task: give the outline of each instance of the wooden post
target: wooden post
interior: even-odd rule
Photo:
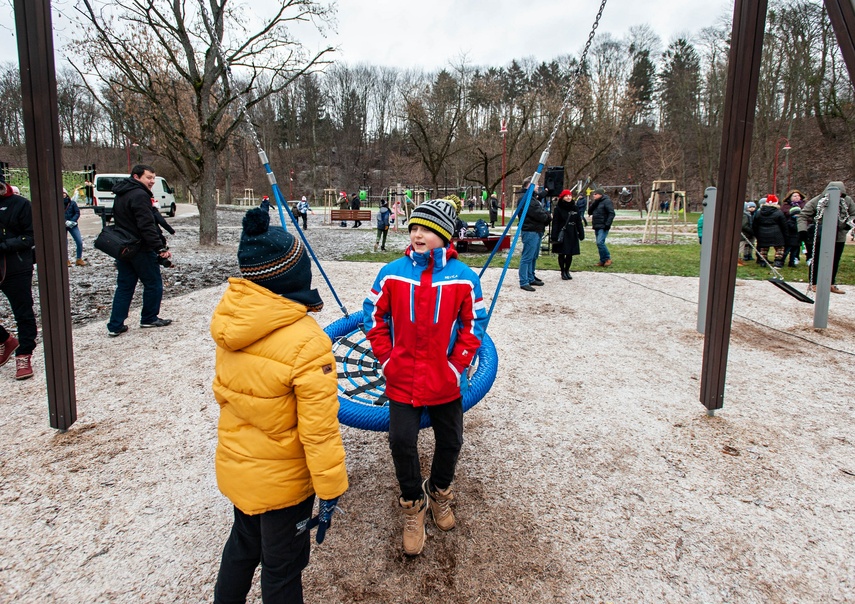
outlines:
[[[719,174],[717,186],[717,200],[712,238],[711,257],[719,260],[711,264],[701,379],[700,399],[710,414],[723,407],[727,362],[735,286],[736,267],[743,201],[746,188],[767,5],[767,0],[736,0],[735,4],[725,101]]]
[[[43,341],[48,402],[51,427],[64,431],[76,420],[76,401],[66,245],[61,173],[61,148],[58,123],[57,94],[50,4],[49,0],[15,0],[14,5],[22,90],[23,119],[27,146],[27,156],[32,198]]]
[[[849,73],[851,82],[855,82],[855,8],[852,0],[825,0],[825,5],[843,57]]]

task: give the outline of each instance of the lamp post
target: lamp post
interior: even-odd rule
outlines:
[[[503,146],[502,159],[502,169],[501,194],[502,226],[505,226],[505,209],[506,205],[505,198],[506,193],[505,184],[506,158],[506,144],[507,124],[506,120],[502,119],[500,132],[502,135]]]
[[[778,161],[779,146],[782,141],[786,143],[785,144],[782,150],[789,151],[791,148],[790,143],[786,137],[780,137],[776,143],[774,158],[773,177],[772,190],[772,194],[777,197],[776,193],[777,179],[777,172],[779,160]],[[788,171],[788,178],[789,176],[789,169]]]

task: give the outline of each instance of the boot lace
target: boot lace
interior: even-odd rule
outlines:
[[[16,359],[16,369],[24,369],[29,368],[29,357],[19,356]]]
[[[434,512],[438,512],[439,518],[444,518],[451,513],[450,504],[451,506],[451,498],[435,498],[433,495],[431,498],[436,507],[434,508]]]
[[[417,532],[418,526],[418,514],[413,514],[411,515],[407,515],[405,525],[405,531],[410,532]]]

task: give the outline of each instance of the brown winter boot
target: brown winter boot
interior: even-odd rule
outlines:
[[[31,363],[32,355],[21,355],[16,357],[16,374],[15,376],[16,380],[24,380],[33,377],[33,371]]]
[[[399,499],[400,505],[405,516],[405,523],[403,533],[403,546],[405,554],[411,556],[419,555],[423,549],[426,537],[425,524],[425,516],[427,508],[426,498],[422,498],[418,501],[407,501],[403,499]]]
[[[77,267],[78,266],[86,266],[87,264],[88,263],[81,258],[79,259],[77,259],[75,263]]]
[[[443,490],[429,491],[428,480],[425,480],[423,484],[423,490],[427,498],[432,516],[437,527],[444,531],[449,531],[455,527],[455,518],[451,507],[451,503],[454,498],[450,486]]]

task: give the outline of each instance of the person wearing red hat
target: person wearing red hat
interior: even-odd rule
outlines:
[[[774,195],[767,195],[766,202],[755,214],[753,221],[752,229],[757,241],[756,245],[758,252],[757,263],[765,267],[768,263],[768,253],[770,247],[775,249],[774,264],[777,269],[783,267],[784,251],[787,233],[787,220],[779,206],[778,198]]]
[[[584,228],[575,203],[572,199],[572,191],[564,189],[559,196],[553,214],[550,237],[553,252],[558,254],[558,261],[562,280],[568,280],[572,279],[570,272],[573,256],[580,254],[580,241],[584,239]]]

